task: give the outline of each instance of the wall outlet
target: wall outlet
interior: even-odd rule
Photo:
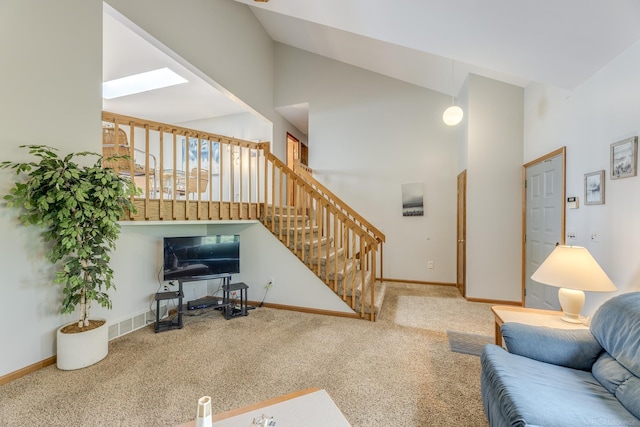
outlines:
[[[267,282],[266,288],[269,289],[274,285],[274,279],[271,277],[268,278],[268,284]]]
[[[432,261],[428,261],[427,267],[429,268],[427,269],[434,269],[434,262]]]

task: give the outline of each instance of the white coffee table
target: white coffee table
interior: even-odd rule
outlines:
[[[273,418],[276,423],[276,427],[315,426],[350,427],[349,423],[329,395],[324,389],[313,388],[270,399],[256,404],[218,414],[213,416],[213,427],[227,427],[250,426],[253,419],[259,419],[262,415]],[[177,427],[195,427],[195,420],[182,424]]]

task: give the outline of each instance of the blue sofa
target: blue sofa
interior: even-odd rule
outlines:
[[[481,393],[487,419],[492,427],[507,426],[583,427],[588,426],[640,426],[640,291],[616,296],[601,305],[592,317],[589,330],[565,330],[511,323],[502,324],[502,333],[508,352],[496,345],[485,345],[481,358]]]

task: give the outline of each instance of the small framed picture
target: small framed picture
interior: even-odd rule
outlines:
[[[611,144],[611,151],[610,158],[611,164],[610,171],[611,179],[619,179],[636,176],[637,174],[637,149],[638,137],[636,136]]]
[[[584,181],[585,201],[585,205],[599,205],[605,203],[605,170],[601,170],[591,173],[585,174]]]

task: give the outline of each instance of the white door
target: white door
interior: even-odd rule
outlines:
[[[524,282],[525,306],[529,308],[560,310],[557,294],[558,288],[545,285],[531,280],[531,276],[539,266],[553,250],[556,244],[564,244],[564,188],[565,184],[564,169],[564,148],[526,165],[525,230]]]

